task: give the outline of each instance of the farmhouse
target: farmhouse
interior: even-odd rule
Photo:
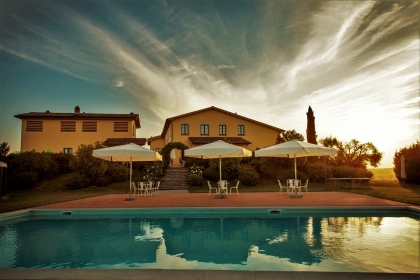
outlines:
[[[92,144],[98,141],[102,142],[107,146],[112,146],[130,143],[134,143],[145,146],[146,138],[136,138],[136,129],[141,127],[140,122],[139,115],[134,113],[124,114],[92,113],[81,112],[79,106],[76,106],[73,113],[53,113],[48,110],[44,112],[31,112],[13,116],[22,120],[21,147],[22,152],[34,150],[38,152],[52,152],[56,153],[60,152],[69,153],[74,153],[80,144]]]
[[[149,138],[148,143],[152,150],[159,151],[167,144],[173,142],[180,142],[191,148],[197,146],[213,142],[217,140],[223,140],[229,143],[252,150],[259,148],[263,148],[274,144],[278,135],[285,130],[221,109],[214,106],[180,115],[166,119],[161,135]],[[181,151],[177,150],[173,156],[171,164],[177,165],[181,156]]]

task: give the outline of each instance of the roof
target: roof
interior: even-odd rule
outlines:
[[[188,137],[192,144],[197,145],[206,144],[214,142],[220,140],[222,140],[228,143],[236,145],[241,144],[246,145],[253,144],[247,140],[242,138],[243,137]]]
[[[103,142],[103,145],[109,147],[124,145],[132,143],[142,146],[144,146],[146,142],[146,138],[108,138],[107,140]]]
[[[55,113],[48,111],[44,112],[32,112],[21,114],[13,116],[20,119],[34,119],[41,118],[46,119],[44,118],[51,119],[118,119],[135,120],[136,128],[140,128],[141,127],[140,123],[139,114],[130,113],[128,114],[119,114],[97,113]]]
[[[278,131],[283,132],[284,130],[280,128],[269,125],[249,118],[228,111],[213,106],[199,110],[176,116],[166,119],[164,127],[161,136],[165,135],[165,134],[169,127],[172,121],[176,119],[188,116],[207,111],[212,110],[218,111],[222,113],[226,114],[242,119],[261,125]]]
[[[151,144],[151,141],[161,138],[162,138],[162,135],[157,135],[159,136],[154,136],[147,139],[148,146],[149,145]]]

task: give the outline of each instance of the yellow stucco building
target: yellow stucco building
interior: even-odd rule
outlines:
[[[258,148],[263,148],[274,144],[278,135],[285,130],[227,111],[213,106],[204,109],[180,115],[166,119],[161,135],[149,138],[148,143],[152,150],[159,151],[167,144],[171,142],[180,142],[189,147],[193,147],[213,142],[217,140],[223,140],[232,144],[246,148],[253,151]],[[181,153],[177,150],[174,158],[172,162],[173,166],[179,164],[179,160]]]
[[[33,112],[15,115],[15,117],[22,120],[21,147],[22,152],[34,150],[38,152],[52,152],[56,153],[60,152],[69,153],[74,153],[80,144],[92,144],[97,141],[104,142],[104,145],[111,146],[126,144],[132,142],[143,146],[147,140],[144,138],[136,138],[136,129],[141,127],[140,122],[139,115],[134,113],[124,114],[114,114],[90,113],[80,112],[80,107],[76,105],[74,113],[53,113],[49,111],[43,112]]]

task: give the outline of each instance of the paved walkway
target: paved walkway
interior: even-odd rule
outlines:
[[[304,193],[302,198],[292,198],[286,193],[263,192],[232,194],[225,199],[216,199],[213,192],[210,196],[206,193],[190,193],[180,192],[178,193],[163,193],[159,196],[135,197],[135,200],[129,201],[124,200],[130,195],[124,194],[113,194],[54,204],[37,207],[43,209],[59,209],[82,208],[143,208],[166,207],[270,207],[305,206],[409,206],[410,204],[392,201],[363,195],[340,192],[314,192]]]

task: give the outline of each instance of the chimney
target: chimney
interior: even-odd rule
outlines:
[[[74,114],[80,114],[80,107],[78,106],[76,106],[74,110]]]

